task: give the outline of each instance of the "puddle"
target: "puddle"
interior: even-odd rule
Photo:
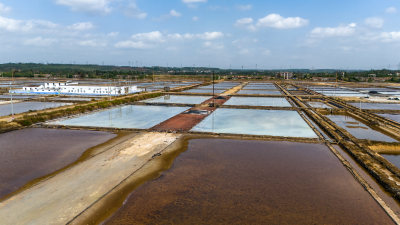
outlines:
[[[258,97],[232,97],[223,105],[238,105],[257,106],[266,106],[285,107],[291,107],[290,103],[284,98],[276,98]]]
[[[51,108],[55,108],[66,105],[71,105],[71,103],[66,103],[46,102],[23,102],[19,103],[15,103],[13,104],[13,108],[14,114],[22,113],[27,112],[31,110],[41,110]],[[7,104],[5,105],[0,105],[0,116],[7,116],[12,114],[11,111],[11,104]]]
[[[188,109],[188,107],[175,107],[153,106],[127,105],[106,110],[84,115],[74,118],[51,122],[51,124],[55,124],[69,126],[82,126],[101,127],[122,128],[126,128],[147,129],[152,127]]]
[[[157,179],[147,182],[132,192],[123,206],[108,220],[103,224],[218,224],[394,224],[382,209],[350,174],[324,145],[314,144],[213,139],[198,139],[189,141],[188,150],[180,155],[175,161],[171,169],[165,172]]]
[[[73,130],[49,129],[33,128],[21,130],[0,134],[0,198],[16,190],[32,180],[46,175],[56,171],[76,161],[87,149],[107,141],[117,135],[105,132]]]
[[[192,129],[192,131],[204,132],[225,133],[259,135],[282,136],[293,137],[317,138],[317,136],[304,120],[300,116],[296,111],[270,110],[239,109],[238,109],[219,108]]]
[[[360,103],[347,103],[358,108],[365,109],[369,109],[386,110],[400,110],[400,104],[396,104],[380,103],[363,103],[363,101],[360,105]]]
[[[341,115],[326,115],[326,116],[338,125],[346,130],[355,137],[359,139],[365,139],[377,141],[392,142],[396,142],[398,141],[394,139],[379,132],[372,129],[366,125],[360,122],[349,116]]]
[[[155,98],[142,101],[142,102],[153,103],[173,103],[192,104],[199,104],[205,101],[211,97],[207,96],[192,96],[174,95],[165,95],[167,96],[163,96]]]
[[[252,94],[269,95],[281,95],[283,94],[279,91],[275,91],[261,90],[241,90],[236,94]]]

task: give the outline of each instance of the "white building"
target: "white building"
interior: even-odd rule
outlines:
[[[24,87],[21,89],[10,90],[10,93],[25,94],[45,94],[68,95],[77,95],[104,96],[109,96],[107,95],[115,96],[136,93],[143,91],[143,90],[137,88],[137,86],[84,86],[77,83],[61,82],[47,82],[42,85],[34,87],[35,86],[28,87]]]

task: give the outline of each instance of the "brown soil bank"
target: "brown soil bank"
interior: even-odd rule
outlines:
[[[18,189],[31,180],[44,176],[62,168],[72,163],[76,160],[88,149],[94,146],[102,143],[116,136],[115,134],[105,132],[72,130],[64,130],[32,128],[0,134],[0,199],[6,195]]]
[[[36,224],[40,225],[45,224],[68,224],[84,212],[100,201],[109,193],[117,187],[125,180],[133,174],[139,173],[144,166],[166,148],[176,141],[181,136],[176,134],[160,133],[147,133],[143,132],[127,139],[124,138],[119,142],[105,148],[97,154],[65,170],[58,174],[40,182],[30,188],[23,191],[1,202],[0,207],[0,224]]]
[[[314,144],[216,139],[197,139],[190,140],[188,150],[176,159],[172,168],[166,172],[159,178],[142,185],[131,194],[124,206],[105,222],[105,224],[394,224],[380,207],[324,145]]]

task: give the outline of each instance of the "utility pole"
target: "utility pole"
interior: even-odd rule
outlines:
[[[12,88],[12,86],[14,79],[14,75],[15,71],[16,70],[12,69],[12,79],[10,83],[10,87],[11,101],[11,108],[12,122],[14,119],[14,112],[13,105],[13,101],[12,90],[11,92]]]
[[[212,71],[212,78],[213,92],[213,107],[215,107],[215,97],[214,82],[214,71]]]

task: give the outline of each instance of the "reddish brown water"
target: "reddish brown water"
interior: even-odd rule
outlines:
[[[249,141],[214,139],[198,139],[189,141],[188,150],[180,155],[175,161],[173,167],[157,179],[146,183],[134,191],[126,201],[123,207],[112,216],[105,224],[286,224],[393,224],[391,220],[379,206],[324,145],[282,142]]]
[[[32,180],[46,175],[58,170],[72,163],[76,160],[89,148],[102,143],[116,136],[115,134],[103,132],[74,130],[65,130],[33,128],[4,133],[0,135],[0,198],[16,190]]]

